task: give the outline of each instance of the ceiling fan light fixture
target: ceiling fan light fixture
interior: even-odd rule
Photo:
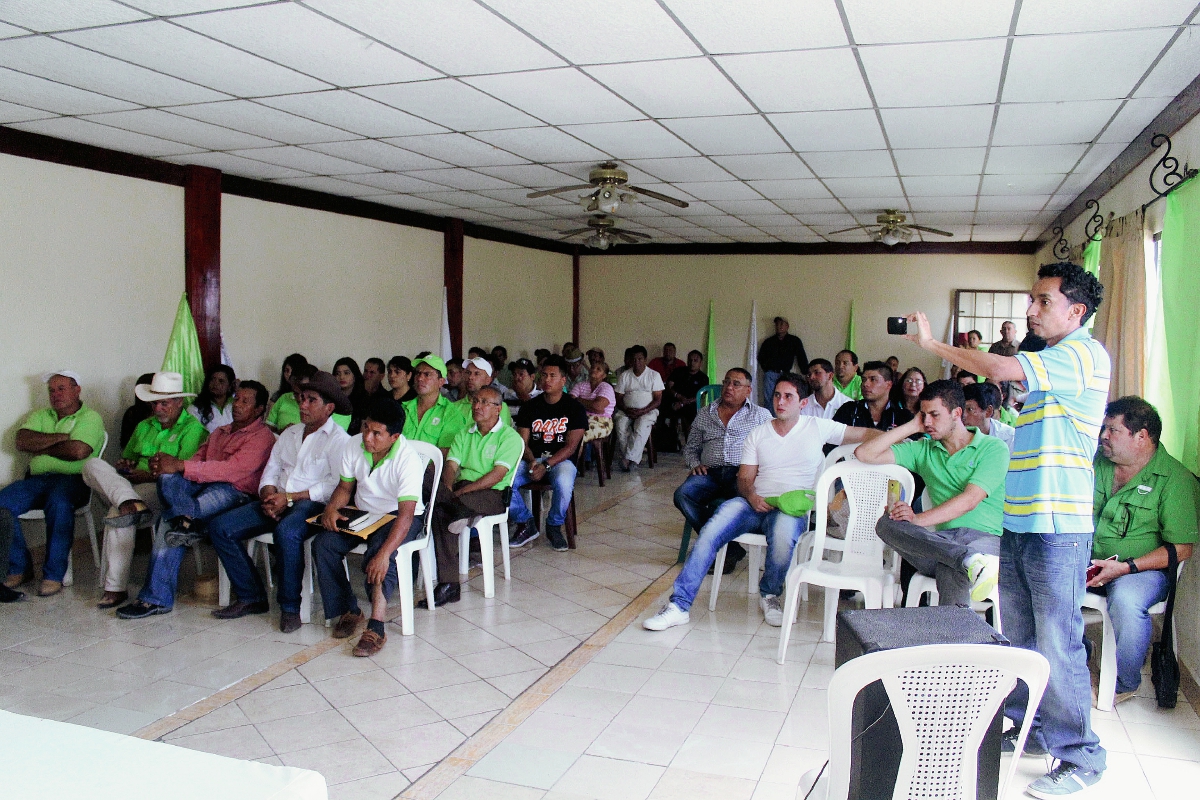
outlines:
[[[907,244],[911,238],[911,231],[902,228],[900,229],[886,229],[882,230],[876,235],[875,240],[889,247],[899,244]]]
[[[584,242],[585,246],[596,249],[605,250],[613,243],[607,232],[602,231],[588,237]]]
[[[599,211],[606,214],[612,214],[616,212],[620,205],[623,199],[614,186],[603,186],[595,196],[596,205]]]

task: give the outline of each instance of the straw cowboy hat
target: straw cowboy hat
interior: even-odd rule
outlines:
[[[150,384],[138,384],[135,388],[135,394],[138,399],[147,402],[151,402],[176,398],[186,398],[195,397],[197,394],[183,391],[183,379],[181,373],[171,372],[156,372]]]

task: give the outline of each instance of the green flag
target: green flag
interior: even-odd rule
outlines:
[[[710,298],[710,303],[707,332],[707,356],[706,356],[708,372],[714,382],[719,380],[722,376],[719,370],[718,365],[715,328],[714,309],[713,301]]]
[[[190,308],[186,292],[184,292],[179,303],[176,316],[162,365],[161,371],[179,372],[183,377],[183,391],[198,394],[203,386],[204,376],[204,368],[196,326]]]
[[[1100,240],[1089,240],[1084,248],[1082,252],[1082,265],[1085,270],[1094,276],[1099,277],[1099,273],[1101,242]]]
[[[855,301],[851,300],[847,331],[845,349],[855,351]]]

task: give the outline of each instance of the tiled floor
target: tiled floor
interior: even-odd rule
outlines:
[[[512,582],[497,581],[496,598],[485,601],[478,576],[459,604],[417,617],[415,637],[404,637],[391,625],[387,648],[375,659],[353,659],[342,645],[163,737],[173,744],[243,758],[313,768],[325,775],[333,798],[393,798],[467,740],[568,653],[606,623],[674,563],[681,523],[670,496],[684,473],[669,456],[659,469],[618,476],[602,491],[591,474],[580,481],[576,500],[582,518],[578,551],[556,554],[541,543],[514,553]],[[773,662],[779,632],[762,623],[756,596],[747,596],[744,568],[723,583],[717,612],[698,602],[690,625],[652,634],[633,622],[438,797],[442,799],[505,798],[564,800],[587,798],[795,798],[802,773],[824,762],[826,749],[825,690],[833,670],[833,646],[819,643],[820,592],[801,612],[784,667]],[[327,629],[312,624],[289,636],[280,635],[264,617],[219,623],[202,607],[180,604],[172,615],[128,624],[89,607],[91,578],[81,573],[79,585],[58,598],[0,608],[0,708],[130,733],[327,638]],[[1093,717],[1109,755],[1110,770],[1092,797],[1172,797],[1192,792],[1200,775],[1200,719],[1186,703],[1162,713],[1147,696]],[[1012,796],[1046,767],[1040,759],[1024,759]]]

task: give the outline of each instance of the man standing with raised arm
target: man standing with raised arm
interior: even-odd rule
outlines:
[[[1028,381],[1030,394],[1018,420],[1006,486],[1000,572],[1001,611],[1005,634],[1016,646],[1037,650],[1050,661],[1051,677],[1035,720],[1022,720],[1026,691],[1020,687],[1011,695],[1006,713],[1019,726],[1025,722],[1032,726],[1025,751],[1032,756],[1048,752],[1060,761],[1056,767],[1026,789],[1031,796],[1046,799],[1082,792],[1099,781],[1106,766],[1106,755],[1090,725],[1091,696],[1080,606],[1085,590],[1085,574],[1092,554],[1093,459],[1104,414],[1110,375],[1110,357],[1083,327],[1102,301],[1103,288],[1097,279],[1075,264],[1059,263],[1042,266],[1032,288],[1027,316],[1031,331],[1047,341],[1047,350],[1004,356],[946,345],[934,338],[924,313],[909,314],[910,339],[927,351],[969,372],[1002,381]],[[1016,739],[1014,727],[1005,736],[1005,749],[1011,751]]]

